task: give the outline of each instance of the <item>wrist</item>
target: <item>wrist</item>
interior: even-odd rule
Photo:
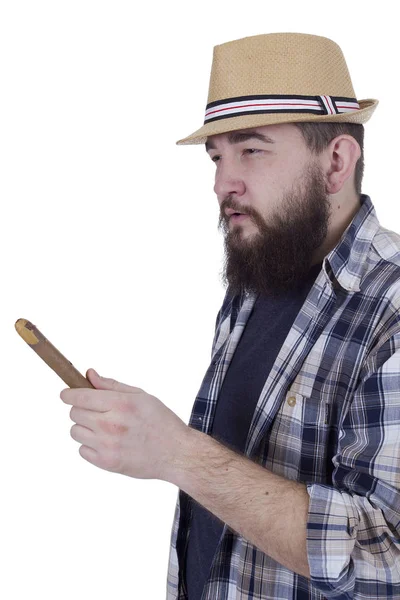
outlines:
[[[177,448],[173,460],[167,465],[167,477],[164,478],[181,489],[185,489],[188,479],[195,469],[195,463],[201,456],[201,442],[205,434],[189,426],[185,426],[185,428],[177,441]]]

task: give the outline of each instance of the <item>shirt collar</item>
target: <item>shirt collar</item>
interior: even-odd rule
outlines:
[[[332,286],[337,288],[337,282],[343,288],[349,292],[356,292],[360,291],[360,283],[367,267],[367,258],[370,248],[373,239],[380,226],[371,198],[365,194],[360,194],[360,200],[361,206],[351,222],[342,235],[338,243],[323,260],[323,269]]]

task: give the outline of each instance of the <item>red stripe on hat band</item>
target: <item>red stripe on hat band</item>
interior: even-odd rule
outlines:
[[[206,113],[206,117],[212,114],[229,110],[233,110],[237,108],[243,108],[261,106],[266,106],[270,107],[281,106],[281,107],[286,106],[311,106],[316,107],[316,104],[304,104],[300,105],[295,103],[280,103],[272,104],[259,103],[255,104],[241,105],[235,106],[231,106],[227,108],[219,109],[213,111],[209,111]]]

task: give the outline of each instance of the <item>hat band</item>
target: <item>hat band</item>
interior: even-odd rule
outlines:
[[[207,104],[204,124],[221,119],[244,115],[268,113],[309,113],[321,115],[330,115],[361,110],[356,98],[340,97],[336,97],[324,95],[320,96],[314,96],[270,95],[251,95],[225,99]]]

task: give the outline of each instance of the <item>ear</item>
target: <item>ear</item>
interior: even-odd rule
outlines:
[[[355,169],[356,164],[361,154],[361,149],[355,138],[346,134],[342,134],[331,141],[327,148],[326,152],[329,165],[327,176],[327,193],[334,194],[340,191],[345,183],[352,175]]]

